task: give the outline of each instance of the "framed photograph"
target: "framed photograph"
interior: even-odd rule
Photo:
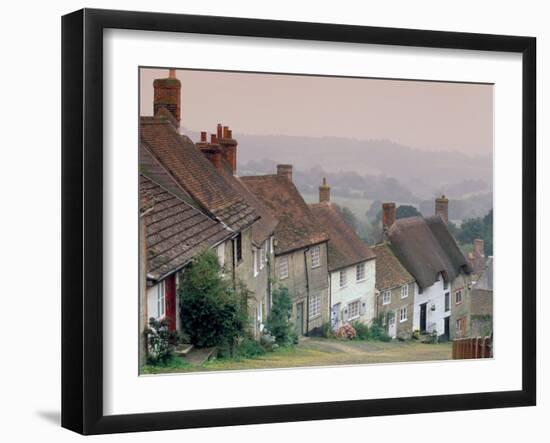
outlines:
[[[83,9],[62,17],[62,426],[83,434],[95,434],[523,406],[536,404],[536,260],[535,38],[236,18]]]

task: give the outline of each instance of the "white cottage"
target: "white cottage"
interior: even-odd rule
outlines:
[[[436,200],[436,215],[429,217],[410,217],[396,220],[396,209],[394,203],[384,203],[383,208],[383,224],[385,236],[392,250],[403,265],[414,277],[416,281],[413,322],[413,330],[418,330],[424,333],[435,333],[448,339],[451,338],[451,326],[450,322],[452,305],[451,299],[453,282],[462,282],[469,279],[470,269],[468,262],[449,230],[447,224],[447,215],[448,201],[444,196]]]
[[[346,323],[357,321],[370,324],[375,315],[376,304],[375,291],[375,255],[371,249],[356,233],[343,217],[339,209],[335,204],[330,202],[330,188],[324,179],[319,189],[319,203],[309,205],[316,218],[326,231],[329,237],[328,246],[328,262],[331,316],[331,324],[334,330]]]

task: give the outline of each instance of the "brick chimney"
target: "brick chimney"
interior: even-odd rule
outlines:
[[[293,166],[289,164],[281,164],[277,165],[277,175],[282,177],[286,177],[288,180],[292,182],[292,174]]]
[[[177,122],[178,128],[181,121],[181,82],[176,77],[176,73],[175,69],[169,69],[169,78],[155,79],[153,83],[154,89],[154,115],[157,116],[162,108],[166,109],[173,115]]]
[[[209,143],[207,140],[207,135],[205,131],[201,131],[201,141],[196,144],[196,146],[202,153],[213,165],[217,170],[220,170],[222,166],[222,149],[218,143],[217,136],[216,134],[211,134],[211,139]]]
[[[232,130],[227,126],[222,127],[219,123],[217,129],[218,135],[218,141],[222,149],[222,153],[223,157],[227,163],[231,166],[233,174],[236,174],[237,166],[237,147],[238,143],[232,136]]]
[[[396,205],[392,201],[388,203],[383,203],[382,208],[382,222],[384,231],[386,231],[395,223],[396,219]]]
[[[326,181],[326,177],[324,177],[322,183],[319,187],[319,203],[328,202],[330,202],[330,186],[328,186]]]
[[[484,240],[480,239],[474,239],[473,243],[474,247],[474,252],[475,256],[482,257],[484,257],[485,256],[484,251]]]
[[[442,196],[435,199],[435,215],[440,215],[443,220],[447,225],[448,223],[448,206],[449,200],[444,196],[446,195],[442,195]]]

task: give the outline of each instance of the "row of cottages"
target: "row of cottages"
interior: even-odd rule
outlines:
[[[383,203],[382,216],[384,235],[384,242],[374,248],[376,252],[386,259],[380,262],[377,271],[381,274],[378,283],[379,296],[378,305],[382,310],[391,310],[394,318],[387,327],[391,327],[390,335],[407,338],[414,331],[442,336],[449,339],[468,335],[468,299],[472,281],[472,269],[466,257],[462,252],[448,228],[448,199],[443,196],[435,201],[435,215],[428,217],[410,217],[396,220],[396,208],[394,203]],[[385,262],[389,263],[392,269],[381,266]],[[402,266],[402,270],[395,260]]]
[[[265,319],[269,314],[274,247],[273,236],[277,221],[264,206],[235,175],[237,143],[228,127],[218,126],[207,142],[206,133],[201,133],[201,140],[196,144],[179,132],[181,113],[181,83],[175,76],[175,71],[170,70],[169,78],[154,80],[154,117],[140,117],[140,228],[145,250],[141,251],[142,285],[140,321],[142,331],[146,326],[149,318],[168,318],[171,330],[178,329],[177,298],[178,276],[198,253],[209,248],[216,252],[225,276],[236,285],[242,281],[254,295],[249,304],[252,331],[256,337],[261,333]]]

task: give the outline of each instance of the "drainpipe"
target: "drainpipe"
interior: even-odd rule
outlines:
[[[307,252],[310,250],[307,247],[304,251],[305,276],[306,278],[306,310],[305,308],[306,314],[306,336],[309,336],[309,297],[310,299],[309,282],[308,268],[307,257]]]

